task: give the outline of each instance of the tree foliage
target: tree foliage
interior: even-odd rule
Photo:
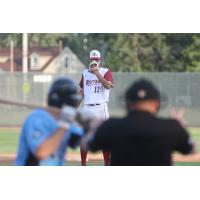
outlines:
[[[163,34],[161,33],[92,33],[89,34],[85,33],[48,33],[29,33],[29,46],[33,46],[36,45],[46,47],[53,47],[58,46],[62,40],[62,46],[69,46],[84,64],[88,65],[88,57],[90,50],[95,49],[100,50],[103,57],[104,64],[108,65],[113,71],[132,72],[140,71],[161,72],[166,71],[170,72],[193,71],[200,71],[200,34],[184,34],[178,33],[174,34],[168,33]],[[22,34],[10,33],[0,33],[0,47],[2,48],[9,47],[11,39],[16,47],[22,48]]]

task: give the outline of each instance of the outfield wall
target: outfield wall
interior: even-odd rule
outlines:
[[[188,126],[200,126],[200,73],[113,73],[115,85],[110,94],[109,110],[111,116],[120,116],[124,115],[124,106],[123,95],[127,87],[135,80],[141,77],[145,77],[153,81],[160,89],[164,93],[168,96],[168,101],[161,110],[160,115],[165,117],[169,115],[169,111],[172,107],[178,109],[183,107],[186,109],[185,118],[186,122]],[[19,101],[38,104],[45,105],[48,88],[52,80],[61,74],[46,74],[44,75],[36,73],[30,73],[26,75],[19,73],[0,73],[0,97]],[[0,113],[0,126],[20,126],[23,122],[23,121],[30,111],[30,110],[26,108],[22,108],[14,106],[10,106],[0,105],[1,112]],[[74,80],[78,83],[81,77],[81,73],[76,74],[68,74],[66,75]]]

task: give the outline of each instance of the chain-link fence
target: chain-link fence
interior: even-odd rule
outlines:
[[[113,73],[115,85],[110,94],[109,110],[111,116],[122,116],[125,112],[123,96],[126,89],[133,81],[141,77],[147,78],[155,83],[160,90],[168,96],[168,102],[161,110],[160,115],[168,117],[170,108],[174,108],[178,109],[183,107],[186,109],[185,118],[187,125],[192,126],[199,126],[200,124],[200,73]],[[59,74],[38,74],[4,73],[0,73],[0,97],[17,101],[45,105],[49,85],[54,78],[61,75]],[[30,111],[30,109],[20,107],[4,105],[0,105],[1,112],[0,117],[0,126],[20,126],[27,115]],[[79,83],[81,76],[81,72],[76,74],[62,74],[69,77]]]

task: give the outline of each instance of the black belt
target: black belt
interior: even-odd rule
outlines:
[[[86,104],[89,106],[94,106],[99,105],[101,104]]]

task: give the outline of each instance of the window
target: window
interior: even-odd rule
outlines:
[[[32,70],[36,70],[40,69],[41,65],[40,67],[40,61],[39,63],[40,59],[38,54],[34,52],[34,54],[33,52],[30,56],[30,69]]]
[[[64,58],[64,67],[67,68],[68,66],[68,59],[66,55]]]

